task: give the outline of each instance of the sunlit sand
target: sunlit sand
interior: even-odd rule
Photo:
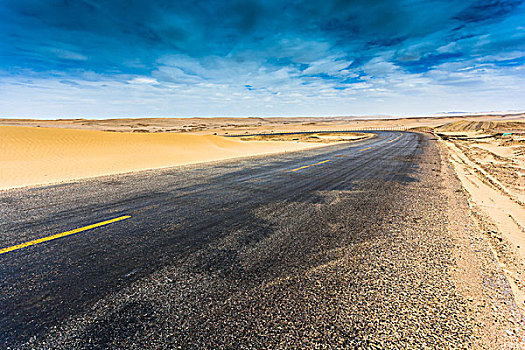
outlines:
[[[90,177],[204,162],[298,150],[321,146],[319,144],[292,142],[247,142],[221,136],[168,133],[116,133],[99,131],[9,126],[0,126],[0,188],[4,189],[32,185],[60,182]]]

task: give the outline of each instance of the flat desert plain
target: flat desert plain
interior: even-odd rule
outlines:
[[[488,114],[486,115],[442,116],[418,118],[362,117],[326,117],[304,118],[299,117],[291,118],[287,117],[279,118],[179,118],[140,118],[118,119],[69,119],[47,120],[23,119],[0,119],[0,125],[45,127],[94,130],[114,132],[153,133],[160,132],[185,133],[211,135],[236,135],[287,132],[314,131],[327,131],[370,128],[403,128],[436,127],[451,123],[465,121],[499,121],[503,122],[518,120],[525,120],[525,114],[512,114],[496,115]]]

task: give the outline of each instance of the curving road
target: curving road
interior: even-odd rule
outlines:
[[[100,178],[60,185],[0,192],[0,248],[12,248],[0,255],[0,347],[18,347],[27,342],[38,348],[46,337],[58,342],[50,347],[149,347],[231,345],[236,343],[222,332],[229,327],[246,336],[246,345],[258,347],[257,334],[266,334],[267,339],[287,339],[284,335],[252,330],[262,319],[277,323],[280,313],[278,305],[294,310],[285,300],[288,292],[282,281],[291,280],[331,260],[337,251],[354,243],[379,237],[392,220],[394,207],[404,205],[396,199],[400,188],[416,181],[420,165],[417,159],[431,143],[425,135],[403,132],[378,132],[377,137],[356,143],[340,144],[306,151]],[[282,300],[272,306],[259,307],[252,292],[276,284],[281,285]],[[33,240],[59,233],[65,236],[43,242]],[[315,308],[307,312],[297,307],[297,313],[306,312],[300,320],[315,314]],[[234,313],[230,298],[241,308]],[[171,329],[171,335],[157,333],[161,329]],[[177,284],[167,288],[166,279]],[[271,332],[280,328],[267,325]],[[160,343],[147,343],[156,338]],[[16,246],[26,242],[34,245]]]

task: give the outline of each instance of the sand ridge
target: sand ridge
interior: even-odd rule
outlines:
[[[294,142],[247,142],[236,139],[212,135],[179,134],[175,133],[117,133],[89,130],[83,130],[11,126],[0,126],[0,189],[10,188],[67,181],[90,177],[204,162],[290,151],[322,146],[318,144]]]

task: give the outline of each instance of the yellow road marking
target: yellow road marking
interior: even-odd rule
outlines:
[[[312,165],[307,165],[309,166],[298,167],[300,168],[293,169],[290,171],[296,171],[310,167]]]
[[[372,148],[373,147],[369,147],[365,148],[360,150],[360,151],[364,151]]]
[[[130,218],[130,215],[125,215],[116,218],[100,222],[72,230],[41,238],[20,244],[5,248],[0,249],[0,255],[8,252],[24,248],[30,246],[60,238],[102,226]]]
[[[294,172],[299,170],[307,168],[313,166],[322,164],[328,162],[332,161],[330,160],[325,160],[323,161],[309,165],[304,166],[294,169],[290,170],[293,171],[294,171]]]
[[[398,140],[398,139],[402,137],[400,136],[387,142],[388,143]]]

